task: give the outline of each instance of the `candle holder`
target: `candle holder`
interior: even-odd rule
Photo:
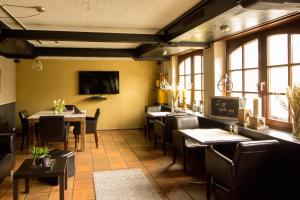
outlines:
[[[250,121],[249,128],[256,129],[264,129],[268,128],[265,124],[265,119],[264,117],[260,117],[252,116],[254,117],[250,117]]]
[[[251,111],[250,109],[246,109],[242,108],[244,109],[239,109],[238,112],[238,118],[239,124],[241,124],[245,126],[247,126],[250,122]]]

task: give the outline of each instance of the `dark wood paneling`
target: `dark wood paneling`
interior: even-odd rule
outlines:
[[[1,105],[0,106],[0,132],[12,132],[12,130],[15,126],[15,102],[10,103]]]

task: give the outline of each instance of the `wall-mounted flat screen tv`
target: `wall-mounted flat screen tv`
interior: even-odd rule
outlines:
[[[119,94],[119,72],[117,71],[79,71],[79,94]]]

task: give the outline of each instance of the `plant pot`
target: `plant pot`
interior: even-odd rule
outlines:
[[[299,120],[294,120],[292,132],[294,138],[299,139],[300,139],[300,127]]]
[[[42,158],[36,158],[33,162],[33,164],[32,165],[36,167],[41,167],[42,165]]]
[[[40,158],[42,162],[42,166],[45,167],[49,167],[50,163],[49,161],[49,157],[45,157],[45,156],[41,158]]]

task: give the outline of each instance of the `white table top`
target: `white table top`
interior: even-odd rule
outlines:
[[[166,117],[166,115],[169,115],[173,113],[169,112],[148,112],[147,114],[151,117]]]
[[[229,143],[234,142],[251,141],[251,139],[240,135],[231,134],[227,131],[220,129],[181,129],[183,130],[178,130],[182,133],[187,137],[192,139],[202,144],[212,144]]]
[[[41,116],[64,116],[66,118],[71,118],[86,117],[86,110],[81,110],[82,113],[76,114],[72,112],[74,111],[66,111],[60,114],[54,114],[56,113],[52,110],[50,111],[42,111],[38,112],[33,115],[31,115],[31,116],[27,118],[30,119],[37,119]]]

